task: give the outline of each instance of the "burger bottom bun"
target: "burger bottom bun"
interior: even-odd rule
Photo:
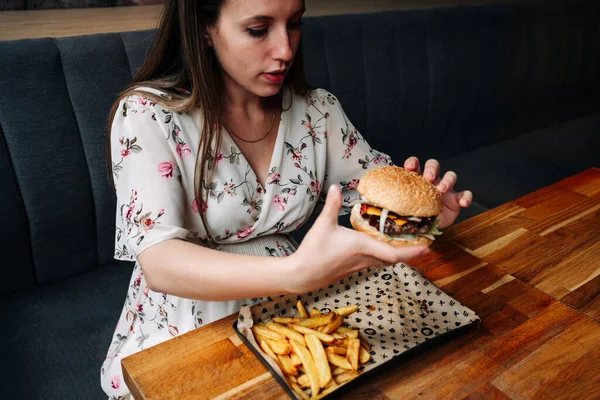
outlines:
[[[414,239],[408,240],[397,240],[388,235],[383,235],[379,233],[379,230],[369,225],[367,221],[360,215],[360,204],[356,204],[353,208],[351,213],[350,220],[351,224],[355,230],[365,233],[378,240],[386,243],[396,248],[414,246],[430,246],[432,242],[431,240],[423,236],[419,236]]]

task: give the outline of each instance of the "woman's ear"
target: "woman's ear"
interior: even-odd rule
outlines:
[[[213,41],[212,43],[210,28],[208,27],[206,28],[205,28],[203,33],[203,37],[206,41],[207,45],[211,47],[213,46]]]

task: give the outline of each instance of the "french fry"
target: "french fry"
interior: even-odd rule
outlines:
[[[290,385],[291,386],[293,391],[302,399],[305,400],[309,400],[310,398],[298,385],[298,384],[292,382]]]
[[[308,314],[303,304],[300,300],[298,300],[296,306],[298,310],[298,312],[301,318],[308,318]]]
[[[262,335],[264,337],[271,340],[282,341],[286,341],[286,337],[283,335],[272,330],[266,328],[265,326],[261,325],[255,325],[251,328],[254,334]]]
[[[341,374],[335,376],[334,378],[337,384],[341,384],[349,381],[355,378],[359,375],[357,371],[356,371],[350,370],[352,371],[347,371]]]
[[[358,330],[341,326],[337,328],[336,332],[344,335],[349,338],[358,338],[359,332]]]
[[[349,339],[347,338],[343,339],[337,339],[334,341],[334,345],[338,347],[340,347],[347,348],[349,343]]]
[[[341,385],[357,377],[359,365],[367,363],[371,360],[369,343],[361,337],[359,330],[344,324],[345,317],[358,310],[358,305],[342,307],[323,315],[315,306],[309,313],[303,303],[299,300],[296,305],[298,312],[298,317],[273,317],[271,321],[253,326],[252,331],[263,352],[277,363],[283,373],[284,378],[297,397],[303,399],[320,399],[337,389]]]
[[[303,388],[309,388],[310,386],[310,380],[308,375],[307,374],[303,374],[298,377],[298,385]]]
[[[306,318],[298,318],[280,317],[275,317],[270,321],[282,324],[293,324],[301,321],[305,319]]]
[[[352,368],[351,364],[350,364],[346,358],[334,353],[325,351],[327,352],[326,353],[329,363],[337,367],[343,368],[343,369],[347,370],[351,370]]]
[[[352,367],[353,370],[357,371],[359,364],[359,353],[361,345],[359,339],[349,339],[349,344],[347,350],[346,358]]]
[[[335,331],[340,327],[343,322],[344,318],[342,316],[336,315],[334,320],[328,324],[327,325],[323,330],[323,333],[329,334]]]
[[[335,319],[336,314],[334,313],[329,313],[327,314],[319,317],[309,318],[299,322],[297,325],[302,326],[309,328],[313,328],[329,324],[331,322]]]
[[[318,337],[322,342],[329,344],[334,342],[334,337],[330,335],[321,333],[316,330],[293,324],[292,324],[288,326],[296,331],[305,335],[314,335]]]
[[[323,346],[321,342],[317,336],[313,335],[306,335],[305,337],[308,348],[312,356],[318,371],[320,384],[321,388],[323,388],[330,382],[332,378],[331,371],[325,351]]]
[[[269,345],[275,354],[282,355],[287,355],[291,353],[292,349],[291,345],[289,342],[275,341],[267,339],[264,339]]]
[[[334,354],[337,354],[345,356],[347,353],[347,349],[342,347],[330,346],[325,350]]]
[[[294,351],[300,358],[308,376],[310,381],[310,385],[312,397],[314,397],[319,393],[320,389],[320,382],[319,373],[316,366],[314,361],[308,349],[305,347],[294,341],[291,342]]]
[[[287,375],[294,376],[298,376],[298,372],[297,368],[293,365],[289,356],[287,355],[277,355],[278,358],[282,367],[283,372]]]
[[[270,330],[278,333],[288,338],[293,341],[296,341],[305,346],[305,341],[304,336],[294,330],[280,324],[272,322],[268,322],[266,326]]]
[[[361,345],[368,351],[372,350],[371,349],[371,347],[369,343],[365,340],[361,338],[360,337]]]
[[[296,367],[301,365],[302,364],[300,359],[297,354],[293,353],[290,355],[290,359],[291,359],[293,365],[296,366]]]
[[[359,352],[359,361],[362,365],[363,364],[367,363],[370,359],[371,357],[369,353],[361,344]]]
[[[321,399],[328,395],[334,391],[337,390],[339,385],[334,381],[334,384],[333,384],[323,391],[318,395],[312,398],[317,400],[320,399]]]
[[[343,307],[335,309],[334,312],[339,315],[343,317],[347,316],[357,311],[358,309],[358,305],[353,305],[351,306]]]
[[[282,370],[284,370],[284,369],[280,361],[274,353],[268,344],[265,340],[260,340],[259,343],[260,348],[270,357],[277,363]]]

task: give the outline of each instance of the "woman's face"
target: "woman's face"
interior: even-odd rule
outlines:
[[[219,20],[216,25],[208,29],[208,37],[222,68],[225,84],[230,88],[236,90],[241,89],[252,94],[262,97],[272,96],[278,93],[282,87],[286,75],[295,57],[301,37],[301,18],[304,12],[304,0],[226,0],[221,8]]]

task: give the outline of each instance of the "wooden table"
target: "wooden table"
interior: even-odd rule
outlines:
[[[60,37],[103,33],[132,31],[156,28],[160,14],[163,10],[163,5],[161,5],[51,9],[19,11],[0,11],[0,40],[11,40],[27,38]],[[323,15],[365,13],[383,11],[403,10],[417,8],[485,4],[519,0],[368,0],[306,0],[307,16],[319,16]]]
[[[357,382],[352,391],[343,396],[348,399],[448,398],[453,399],[600,399],[600,169],[593,168],[453,226],[433,245],[434,253],[412,263],[440,288],[479,314],[482,319],[480,330],[474,328],[429,349],[417,352],[365,382]],[[284,399],[287,395],[245,345],[241,343],[232,329],[234,315],[126,358],[122,362],[126,382],[136,399],[178,399],[223,398]]]

